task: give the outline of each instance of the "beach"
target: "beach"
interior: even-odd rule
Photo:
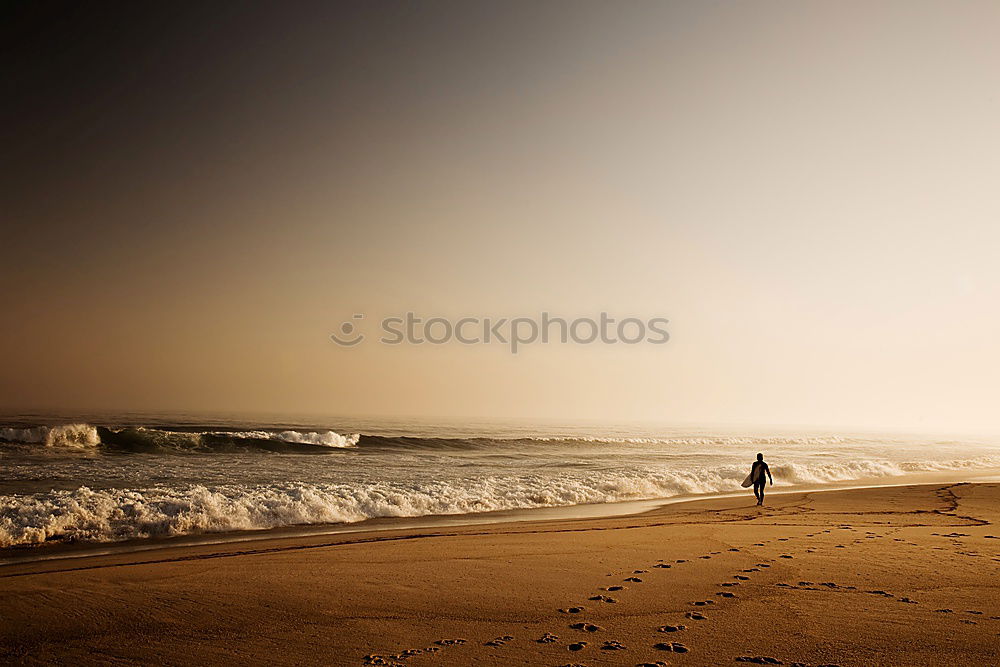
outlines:
[[[0,568],[0,659],[13,664],[64,663],[438,665],[716,665],[735,664],[872,665],[994,665],[1000,646],[1000,531],[997,527],[1000,483],[937,483],[830,491],[769,494],[765,507],[755,507],[752,495],[674,503],[637,515],[278,538],[160,549],[10,564]]]
[[[4,207],[0,344],[0,665],[336,667],[1000,666],[1000,196],[999,2],[613,2],[351,1],[289,3],[5,2]]]

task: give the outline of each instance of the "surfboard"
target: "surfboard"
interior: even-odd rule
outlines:
[[[749,487],[755,483],[756,479],[760,476],[761,466],[753,469],[751,473],[747,475],[747,476],[741,484],[741,486],[745,488]]]

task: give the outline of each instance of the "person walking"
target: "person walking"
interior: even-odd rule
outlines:
[[[757,453],[757,460],[753,462],[750,475],[753,482],[753,486],[754,494],[757,499],[757,506],[763,505],[764,499],[764,492],[766,484],[765,475],[773,486],[773,480],[768,465],[764,462],[762,453]]]

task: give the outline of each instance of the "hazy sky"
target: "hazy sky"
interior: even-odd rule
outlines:
[[[24,3],[4,20],[2,114],[0,406],[11,409],[181,410],[732,423],[851,425],[1000,431],[1000,2],[691,2],[537,2],[177,3],[80,4],[57,9]],[[658,346],[534,345],[513,356],[502,346],[335,346],[327,336],[354,313],[376,318],[411,311],[427,316],[593,316],[604,310],[617,317],[669,317],[670,343]]]

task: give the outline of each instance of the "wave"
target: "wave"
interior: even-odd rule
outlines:
[[[815,465],[790,464],[772,466],[772,475],[788,484],[820,484],[889,477],[900,477],[908,474],[993,469],[1000,467],[1000,457],[984,456],[975,458],[934,461],[921,461],[897,462],[885,460],[861,460]]]
[[[362,434],[357,445],[363,448],[432,450],[484,450],[495,449],[498,445],[509,446],[569,446],[608,445],[612,446],[633,445],[661,445],[667,447],[764,447],[802,445],[818,447],[840,445],[850,441],[838,436],[821,437],[727,436],[712,437],[706,436],[633,437],[608,436],[604,437],[572,435],[562,436],[519,436],[450,438],[446,437],[383,436]]]
[[[153,453],[250,451],[291,452],[327,452],[331,450],[355,448],[429,450],[482,450],[495,448],[499,445],[514,446],[662,445],[667,446],[738,446],[757,447],[789,445],[832,446],[846,441],[839,437],[729,437],[679,436],[658,438],[609,436],[601,437],[571,435],[561,436],[444,437],[388,436],[362,434],[342,434],[332,430],[305,431],[256,429],[252,430],[193,430],[187,427],[151,427],[143,426],[109,427],[79,423],[53,426],[0,427],[0,442],[24,445],[40,445],[57,450],[76,451],[80,450]]]
[[[217,532],[266,529],[294,525],[352,523],[372,518],[467,514],[503,510],[563,506],[675,495],[717,485],[685,474],[633,475],[610,475],[596,479],[521,477],[486,477],[474,480],[413,484],[382,482],[361,485],[288,483],[284,484],[203,486],[133,490],[83,488],[24,496],[0,496],[0,546],[59,541],[103,542]]]
[[[758,445],[785,445],[792,444],[829,445],[842,444],[848,440],[839,436],[800,436],[796,437],[776,436],[696,436],[648,437],[585,437],[577,436],[555,437],[533,437],[529,439],[541,442],[584,442],[618,444],[657,444],[680,445],[731,445],[735,446]]]
[[[0,547],[56,541],[103,542],[217,532],[268,529],[294,525],[351,523],[373,518],[463,514],[660,498],[689,494],[706,494],[738,491],[747,466],[735,463],[708,468],[677,470],[639,468],[579,474],[570,473],[475,477],[417,483],[383,481],[358,484],[319,483],[237,484],[213,486],[195,485],[141,489],[79,489],[32,494],[0,496]],[[918,472],[977,470],[1000,467],[1000,457],[894,463],[880,460],[822,464],[793,464],[773,467],[778,485],[843,482],[902,476]]]
[[[19,428],[15,427],[6,427],[0,428],[0,440],[9,442],[35,444],[39,444],[50,447],[62,447],[78,449],[84,449],[96,447],[100,442],[97,428],[88,424],[67,424],[54,426],[39,426]]]
[[[333,431],[301,432],[292,430],[276,431],[257,430],[247,431],[189,431],[136,427],[113,428],[83,424],[0,428],[0,441],[21,445],[39,445],[57,450],[75,451],[104,449],[119,452],[219,452],[239,450],[249,450],[313,452],[355,447],[361,435],[356,434],[343,435]]]

